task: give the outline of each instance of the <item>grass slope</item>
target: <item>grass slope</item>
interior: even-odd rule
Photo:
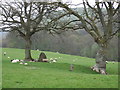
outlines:
[[[108,71],[109,75],[101,75],[97,73],[90,70],[90,67],[95,64],[95,60],[91,58],[82,57],[78,56],[68,55],[51,52],[44,51],[49,59],[52,58],[58,58],[58,62],[56,63],[51,63],[33,62],[29,62],[28,66],[21,65],[18,63],[14,63],[14,64],[10,62],[10,59],[16,59],[23,59],[24,55],[24,51],[25,50],[21,49],[3,48],[3,52],[7,52],[7,56],[3,56],[2,59],[2,64],[2,87],[5,88],[118,88],[118,63],[114,63],[114,64],[109,62],[107,65],[107,73]],[[33,58],[37,59],[39,54],[40,54],[40,51],[36,51],[32,50],[32,54]],[[74,71],[72,72],[69,71],[69,68],[70,64],[74,64]],[[9,56],[10,58],[9,60],[7,57]]]

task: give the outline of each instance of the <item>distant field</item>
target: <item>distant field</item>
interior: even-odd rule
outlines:
[[[52,58],[58,58],[58,61],[55,63],[51,63],[33,62],[28,62],[28,66],[22,65],[21,65],[18,63],[14,63],[14,64],[9,61],[12,59],[23,59],[24,57],[24,50],[22,49],[4,48],[3,47],[3,52],[7,52],[7,56],[2,56],[2,71],[3,69],[2,76],[2,88],[118,88],[118,63],[116,62],[117,63],[108,62],[107,67],[107,73],[108,71],[109,75],[101,75],[91,70],[89,68],[95,64],[95,60],[91,58],[82,57],[78,56],[69,55],[56,53],[54,52],[50,52],[44,51],[49,59]],[[40,53],[40,51],[37,51],[33,50],[32,53],[33,58],[36,59],[37,59]],[[74,64],[74,71],[69,71],[69,68],[70,64]],[[6,57],[10,57],[9,59]]]

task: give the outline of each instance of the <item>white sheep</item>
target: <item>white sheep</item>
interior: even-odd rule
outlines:
[[[8,58],[10,58],[9,56]]]
[[[20,62],[23,62],[25,60],[20,60]]]
[[[60,56],[59,58],[61,58]]]
[[[25,64],[21,62],[20,62],[20,64]]]
[[[15,59],[16,62],[20,62],[20,60],[19,59]]]
[[[50,58],[50,60],[53,60],[53,58]]]
[[[6,53],[6,52],[3,53],[5,57]]]
[[[115,62],[116,61],[112,61],[113,65]]]
[[[48,59],[43,59],[43,62],[48,62]]]
[[[16,60],[12,60],[12,63],[17,63],[17,61]]]
[[[54,63],[57,61],[55,60],[51,61]]]
[[[28,65],[28,63],[24,63],[24,65]]]
[[[36,50],[39,51],[39,49]]]
[[[74,63],[76,60],[73,60]]]
[[[106,61],[106,64],[108,64],[108,61]]]
[[[56,63],[58,61],[54,60],[50,60],[49,63]]]
[[[15,59],[11,60],[12,63],[16,63],[21,61],[18,59]]]

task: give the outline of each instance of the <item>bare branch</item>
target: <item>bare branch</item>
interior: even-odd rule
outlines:
[[[103,14],[100,7],[99,2],[96,2],[97,7],[98,9],[98,13],[101,23],[103,27],[104,33],[105,35],[107,33],[106,30],[107,32],[106,25]]]
[[[114,10],[113,15],[114,16],[119,9],[120,7],[120,3],[118,3],[118,5],[116,9]]]

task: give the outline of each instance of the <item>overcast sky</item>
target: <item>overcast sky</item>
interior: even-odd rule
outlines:
[[[82,3],[83,0],[24,0],[25,1],[29,1],[42,2],[53,1],[54,2],[59,1],[63,1],[64,3],[68,2],[72,4],[78,4]],[[23,0],[1,0],[0,1],[5,2],[15,2],[13,1],[19,2]],[[86,0],[88,1],[90,5],[94,5],[95,4],[95,0]],[[120,0],[97,0],[100,1],[120,1]]]
[[[64,2],[71,2],[73,4],[78,4],[82,2],[82,0],[61,0]],[[13,2],[14,0],[0,0],[0,1],[5,2]],[[35,0],[33,1],[39,1],[37,2],[42,1],[50,1],[48,0]],[[88,0],[89,2],[93,4],[94,2],[94,0]],[[21,0],[15,0],[17,1],[23,1]],[[57,0],[51,0],[54,1],[59,1]],[[29,1],[29,0],[25,0],[28,1]],[[31,0],[32,2],[33,0]]]
[[[65,3],[67,3],[68,2],[72,4],[76,4],[78,6],[72,6],[75,7],[80,7],[84,6],[79,4],[83,2],[83,0],[61,0]],[[90,5],[94,5],[95,4],[95,0],[88,0],[88,1]]]
[[[65,2],[70,2],[74,4],[77,4],[82,3],[82,0],[62,0]],[[89,3],[94,4],[95,0],[88,0],[88,2],[91,2]]]

